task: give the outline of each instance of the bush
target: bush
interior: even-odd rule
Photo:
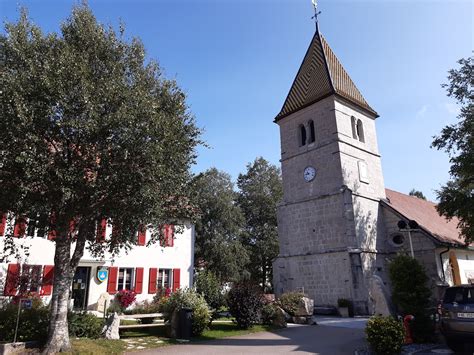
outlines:
[[[430,318],[430,301],[431,291],[427,286],[428,278],[422,265],[415,259],[405,255],[399,255],[393,259],[389,265],[389,271],[392,288],[392,299],[398,310],[403,316],[411,314],[416,317],[412,323],[413,337],[416,342],[427,342],[432,340],[434,332],[434,325]]]
[[[404,340],[404,329],[401,323],[390,317],[375,316],[369,319],[365,331],[368,342],[376,353],[382,355],[386,355],[399,354]]]
[[[43,305],[33,301],[33,307],[30,309],[21,309],[19,326],[17,336],[17,341],[45,340],[47,336],[49,321],[49,309]],[[0,341],[11,342],[14,340],[14,335],[18,309],[18,305],[12,302],[0,309]]]
[[[261,312],[261,318],[262,324],[268,325],[272,325],[277,316],[278,312],[278,306],[274,303],[268,303],[263,306]]]
[[[125,311],[124,310],[124,314],[145,314],[156,313],[160,312],[160,307],[158,302],[152,301],[152,302],[145,300],[145,301],[138,303],[132,308]]]
[[[69,335],[75,337],[82,338],[82,337],[95,339],[100,337],[101,335],[104,324],[104,321],[92,314],[85,312],[73,313],[75,312],[69,312],[68,317]]]
[[[222,292],[222,288],[217,277],[213,273],[209,271],[203,271],[198,273],[195,279],[195,283],[196,291],[204,296],[205,299],[208,304],[213,310],[217,310],[225,305],[225,298]]]
[[[170,297],[162,298],[163,302],[160,301],[160,308],[165,314],[165,320],[170,321],[172,316],[173,312],[181,310],[183,308],[192,308],[192,330],[193,336],[199,336],[209,324],[211,317],[211,313],[207,304],[203,296],[197,293],[195,290],[185,288],[176,290]]]
[[[286,311],[289,315],[294,316],[296,316],[296,312],[298,311],[299,305],[303,297],[305,297],[305,294],[300,292],[289,292],[282,294],[278,300],[278,303],[282,309]]]
[[[228,294],[228,305],[231,313],[235,318],[237,323],[240,328],[247,329],[259,321],[260,315],[263,305],[263,296],[260,288],[252,284],[246,283],[240,283],[234,285]]]

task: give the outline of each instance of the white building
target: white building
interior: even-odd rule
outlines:
[[[90,252],[86,249],[78,265],[74,278],[71,296],[74,309],[79,310],[97,310],[97,302],[102,294],[107,293],[112,296],[122,289],[134,290],[137,294],[136,301],[152,300],[158,290],[164,291],[168,288],[173,291],[179,288],[188,287],[193,284],[194,242],[194,225],[185,222],[183,230],[175,233],[173,226],[167,226],[165,245],[154,244],[150,246],[146,245],[150,237],[150,231],[137,234],[138,244],[127,252],[123,251],[113,257],[109,253],[100,259],[93,257]],[[51,235],[38,235],[38,229],[28,227],[27,223],[15,223],[13,242],[18,246],[28,247],[19,250],[28,250],[28,257],[24,251],[19,259],[10,258],[7,263],[0,263],[0,298],[10,297],[23,292],[33,292],[39,294],[46,304],[50,301],[52,293],[54,254],[54,243],[51,239]],[[7,222],[5,213],[0,221],[0,249],[3,253],[6,238],[4,236]],[[107,238],[112,234],[112,226],[102,223],[105,229],[99,236]],[[98,275],[99,271],[107,271],[105,280],[101,280]],[[26,275],[27,280],[21,280],[22,275]]]

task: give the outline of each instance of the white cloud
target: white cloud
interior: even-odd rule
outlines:
[[[417,111],[415,116],[417,119],[421,119],[425,117],[429,106],[425,104]]]

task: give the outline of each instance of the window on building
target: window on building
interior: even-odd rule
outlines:
[[[172,274],[172,269],[160,269],[158,270],[157,281],[157,286],[158,292],[163,293],[170,292],[172,288],[172,278],[173,272]]]
[[[306,145],[307,136],[306,135],[306,130],[305,126],[301,124],[299,127],[299,134],[300,146],[302,146]]]
[[[309,143],[311,143],[315,142],[315,129],[313,120],[310,120],[308,123],[310,133],[309,138]]]
[[[29,292],[39,292],[40,287],[41,283],[41,277],[42,265],[31,265],[23,264],[21,267],[21,272],[19,282],[19,294],[25,294]]]
[[[160,240],[160,246],[163,247],[173,247],[174,245],[174,225],[169,224],[165,224],[162,228],[162,236]]]
[[[361,120],[358,120],[357,123],[356,128],[358,139],[361,142],[365,142],[363,126],[363,124]]]
[[[135,285],[134,274],[134,269],[132,268],[119,268],[117,287],[118,291],[126,289],[127,290],[133,290]]]
[[[393,235],[392,234],[390,241],[392,245],[396,247],[400,247],[404,245],[405,241],[405,239],[403,235],[398,233]]]
[[[351,119],[352,135],[354,139],[358,139],[356,127],[357,122],[355,121],[357,121],[355,117],[353,116],[352,115]]]

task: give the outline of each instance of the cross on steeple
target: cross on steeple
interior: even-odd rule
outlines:
[[[314,10],[314,14],[311,18],[315,20],[316,31],[317,33],[319,29],[318,26],[318,15],[321,14],[321,11],[318,11],[317,6],[317,0],[312,0],[312,2]]]

